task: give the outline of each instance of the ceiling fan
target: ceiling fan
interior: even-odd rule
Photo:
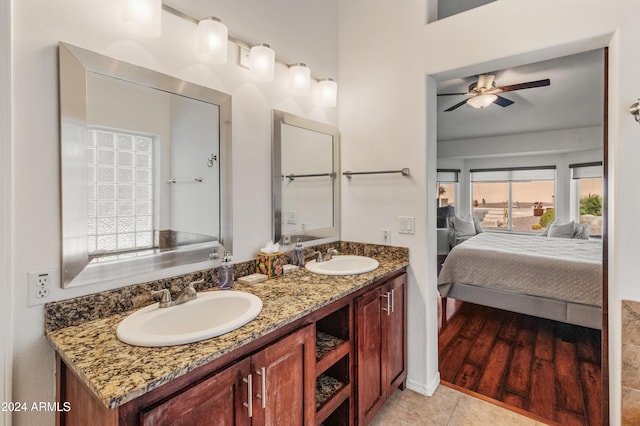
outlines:
[[[486,107],[493,103],[505,108],[515,102],[498,95],[500,93],[531,88],[537,87],[550,86],[550,80],[546,79],[504,86],[495,87],[495,75],[485,74],[478,76],[478,80],[470,85],[467,93],[448,93],[438,94],[438,96],[471,95],[472,97],[462,101],[445,110],[446,111],[453,111],[466,103],[475,108],[481,109]]]

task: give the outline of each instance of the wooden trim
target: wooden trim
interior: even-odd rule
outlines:
[[[327,419],[347,398],[349,398],[352,392],[352,385],[353,384],[349,383],[333,395],[317,412],[315,416],[315,424],[319,425]]]
[[[609,209],[608,196],[609,192],[608,187],[609,142],[608,135],[609,126],[608,117],[609,91],[609,52],[608,47],[604,47],[604,96],[603,139],[603,218],[602,222],[603,260],[602,313],[602,325],[601,340],[602,350],[601,354],[602,390],[602,425],[605,426],[609,425],[610,421],[609,411],[610,407],[609,398],[609,347],[608,342],[609,338],[608,305],[608,227]]]
[[[118,425],[118,409],[112,410],[105,407],[102,403],[92,392],[88,392],[83,382],[77,377],[73,371],[65,366],[58,355],[56,355],[56,361],[58,368],[58,374],[56,387],[59,393],[58,401],[62,404],[68,402],[71,408],[69,412],[57,411],[56,424],[60,425],[69,426],[82,425],[87,419],[91,419],[93,426],[114,426]]]

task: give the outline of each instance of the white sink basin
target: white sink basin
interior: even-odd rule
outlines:
[[[197,299],[182,304],[160,309],[156,303],[141,309],[128,316],[118,325],[116,333],[118,338],[123,342],[138,346],[169,346],[190,343],[221,335],[234,330],[255,319],[262,309],[262,301],[256,296],[248,293],[237,291],[212,291],[198,294]]]
[[[315,260],[308,262],[305,266],[309,271],[320,274],[331,275],[349,275],[365,273],[377,269],[379,265],[378,261],[369,257],[353,255],[335,255],[329,261],[318,262]]]

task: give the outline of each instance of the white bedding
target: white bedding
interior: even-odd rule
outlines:
[[[600,240],[589,240],[492,233],[486,232],[477,235],[453,248],[448,255],[438,278],[439,291],[445,298],[453,284],[460,283],[581,304],[602,307],[602,244]]]

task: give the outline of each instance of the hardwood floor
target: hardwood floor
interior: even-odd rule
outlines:
[[[602,389],[600,347],[600,331],[448,299],[447,303],[447,323],[441,327],[439,338],[439,356],[441,380],[526,411],[538,417],[563,425],[600,425],[602,417],[601,401]]]

